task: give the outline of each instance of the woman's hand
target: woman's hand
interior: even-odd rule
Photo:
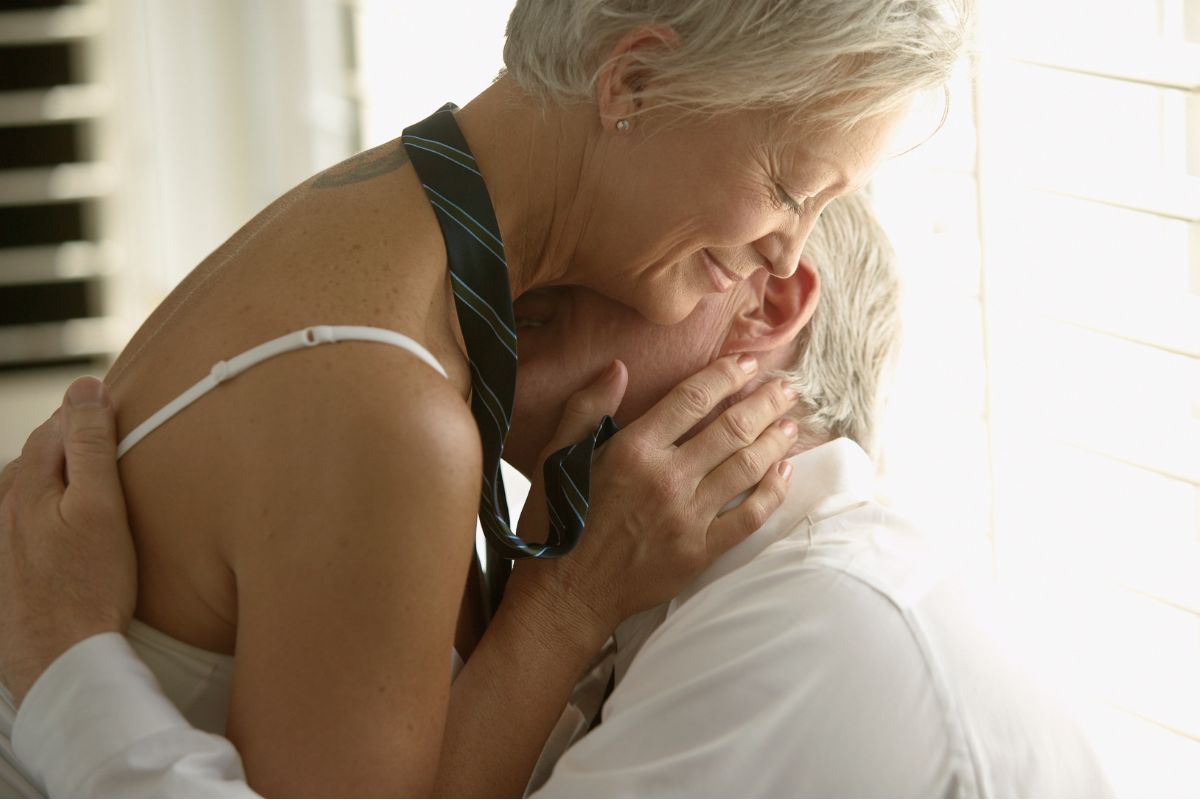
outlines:
[[[795,394],[780,381],[769,381],[732,406],[682,444],[675,443],[754,377],[758,365],[750,355],[723,357],[677,386],[643,416],[626,427],[599,450],[593,465],[591,498],[584,535],[573,553],[560,559],[519,562],[507,589],[546,607],[547,613],[568,617],[569,625],[555,625],[556,632],[579,631],[578,643],[587,648],[608,635],[627,616],[670,599],[713,560],[761,526],[783,501],[791,469],[783,459],[797,436],[795,423],[780,417],[795,404]],[[543,456],[587,435],[602,415],[615,413],[627,382],[623,365],[617,361],[602,378],[570,399],[559,429]],[[542,476],[538,473],[520,523],[523,530],[545,530]],[[750,492],[737,506],[722,510],[745,492]]]

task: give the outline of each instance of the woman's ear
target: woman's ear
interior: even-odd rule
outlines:
[[[744,305],[734,316],[724,347],[724,353],[773,351],[794,341],[814,313],[819,299],[820,283],[818,272],[811,262],[802,258],[796,271],[790,277],[776,277],[765,270],[747,280],[750,290]]]
[[[669,49],[678,46],[679,38],[671,28],[664,26],[646,26],[633,29],[619,39],[609,52],[598,75],[596,95],[601,125],[605,131],[612,132],[617,130],[616,125],[619,120],[629,120],[642,106],[641,94],[651,78],[644,56],[656,49]]]

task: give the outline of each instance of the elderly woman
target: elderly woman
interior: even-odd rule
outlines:
[[[751,379],[758,365],[749,355],[721,359],[684,383],[608,443],[587,475],[589,449],[613,434],[596,423],[620,403],[627,375],[617,362],[574,398],[550,449],[546,485],[536,483],[519,530],[509,529],[497,467],[511,410],[515,360],[511,299],[542,286],[583,285],[666,325],[683,319],[706,293],[723,292],[761,268],[781,277],[797,271],[805,239],[825,203],[865,182],[913,94],[943,84],[959,46],[961,22],[941,0],[775,0],[664,2],[657,0],[519,1],[509,23],[504,76],[459,111],[444,108],[397,139],[326,171],[277,200],[198,267],[139,330],[106,379],[118,411],[124,484],[138,553],[140,594],[129,637],[194,724],[227,733],[242,753],[250,783],[265,794],[518,794],[576,676],[623,617],[668,598],[712,559],[756,528],[780,501],[788,470],[775,468],[789,448],[795,427],[774,424],[795,398],[784,382],[768,381],[682,446],[673,443]],[[522,559],[485,631],[472,555],[475,510],[498,552]],[[804,275],[808,315],[818,299],[818,276]],[[468,658],[451,687],[450,653]],[[585,516],[588,532],[574,552],[569,552]],[[583,451],[554,452],[582,438]]]

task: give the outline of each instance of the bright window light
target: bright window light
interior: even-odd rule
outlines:
[[[954,77],[947,123],[931,141],[886,161],[871,189],[877,210],[900,254],[905,281],[904,346],[885,426],[882,498],[908,514],[934,537],[986,564],[1011,602],[1024,657],[1055,679],[1080,714],[1119,795],[1200,796],[1200,212],[1200,0],[981,0],[977,54]],[[488,84],[499,68],[507,3],[438,3],[416,10],[381,0],[359,0],[367,144],[379,144],[449,99],[462,103]],[[942,114],[941,97],[920,103],[897,151],[924,139]],[[427,32],[452,28],[458,43],[452,51],[429,49],[446,41]],[[508,479],[518,506],[524,490],[510,472]]]

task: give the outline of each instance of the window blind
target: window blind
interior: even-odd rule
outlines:
[[[1119,794],[1186,796],[1200,794],[1200,434],[1200,1],[1144,0],[1099,4],[1077,0],[980,0],[977,55],[956,82],[949,125],[927,146],[884,167],[874,187],[878,206],[900,253],[907,285],[906,342],[889,430],[886,486],[930,528],[950,538],[973,538],[1019,608],[1030,653],[1076,690],[1087,727]]]
[[[106,314],[104,282],[115,265],[111,248],[103,244],[98,222],[115,181],[95,136],[95,127],[109,111],[108,94],[95,75],[94,60],[103,32],[103,17],[94,3],[8,0],[0,4],[0,369],[92,359],[110,352],[115,345],[111,322]]]

